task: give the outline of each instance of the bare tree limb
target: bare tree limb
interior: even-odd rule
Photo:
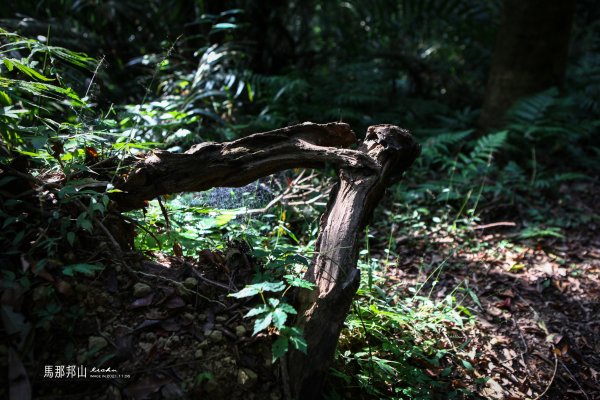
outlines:
[[[144,207],[146,201],[163,194],[202,191],[218,186],[237,187],[250,183],[261,177],[286,169],[305,167],[309,168],[320,167],[327,163],[340,167],[349,167],[378,169],[375,161],[362,152],[343,148],[356,142],[355,134],[347,124],[339,123],[319,124],[305,123],[268,132],[256,134],[227,143],[204,143],[194,146],[184,153],[172,153],[164,151],[155,151],[132,167],[124,182],[116,187],[123,192],[113,194],[113,198],[122,210],[129,210]]]

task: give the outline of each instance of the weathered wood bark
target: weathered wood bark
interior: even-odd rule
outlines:
[[[205,190],[217,186],[240,186],[280,170],[299,167],[317,167],[329,162],[339,168],[339,181],[331,194],[327,208],[321,219],[315,257],[305,277],[316,284],[316,290],[300,292],[298,298],[298,324],[304,331],[308,346],[307,354],[295,351],[291,352],[287,360],[292,396],[297,400],[320,398],[323,381],[332,361],[340,331],[359,283],[357,261],[359,237],[387,187],[399,180],[418,155],[420,148],[407,131],[392,125],[378,125],[369,127],[365,140],[358,150],[341,149],[357,141],[347,124],[335,123],[323,125],[308,123],[269,132],[257,134],[228,143],[206,143],[196,146],[182,154],[156,152],[136,164],[131,173],[119,187],[124,192],[114,194],[113,199],[121,209],[143,208],[145,201],[162,194]]]
[[[348,146],[356,142],[356,136],[347,124],[339,123],[319,124],[305,123],[268,132],[256,134],[230,142],[222,143],[204,143],[194,146],[184,153],[172,153],[164,151],[156,151],[132,166],[130,173],[122,183],[116,187],[124,192],[114,194],[113,198],[121,210],[130,210],[144,207],[146,201],[165,194],[185,192],[203,191],[215,187],[239,187],[276,172],[292,168],[311,168],[320,167],[327,163],[342,167],[351,167],[377,169],[377,164],[363,152],[339,148]]]
[[[365,141],[359,149],[378,164],[378,169],[364,169],[344,168],[340,169],[340,181],[332,192],[329,204],[320,221],[320,232],[317,240],[316,251],[317,255],[305,277],[318,285],[315,291],[301,292],[299,300],[299,327],[303,328],[308,345],[307,355],[297,351],[290,353],[288,361],[291,389],[295,399],[319,399],[323,382],[332,361],[341,329],[359,284],[359,274],[357,263],[359,237],[387,187],[398,181],[419,153],[419,147],[407,131],[391,125],[378,125],[369,127]]]

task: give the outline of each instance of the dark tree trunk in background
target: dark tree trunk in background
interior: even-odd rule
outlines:
[[[563,84],[566,68],[570,35],[575,9],[575,0],[505,0],[503,15],[497,38],[483,107],[479,123],[482,128],[492,128],[501,125],[506,111],[520,98],[555,86],[560,88]]]

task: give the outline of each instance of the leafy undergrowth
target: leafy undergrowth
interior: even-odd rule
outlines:
[[[474,129],[477,112],[468,108],[451,110],[442,103],[409,98],[387,109],[388,98],[361,94],[390,78],[361,63],[352,63],[337,81],[321,72],[247,81],[247,72],[230,69],[237,61],[234,41],[206,48],[196,69],[189,69],[170,55],[176,44],[163,56],[144,54],[142,64],[157,64],[151,80],[161,89],[138,104],[118,104],[104,111],[94,104],[95,79],[103,62],[41,41],[0,30],[3,60],[0,66],[0,135],[1,291],[0,374],[10,377],[8,387],[0,387],[0,397],[26,398],[31,390],[35,398],[123,398],[146,399],[211,398],[280,399],[285,381],[277,360],[292,346],[303,349],[302,333],[294,330],[289,293],[311,287],[300,278],[312,254],[318,218],[331,186],[322,176],[296,174],[257,185],[251,193],[222,191],[181,196],[124,216],[109,207],[114,184],[126,171],[122,160],[157,146],[179,152],[197,141],[231,139],[256,126],[279,127],[294,119],[341,118],[354,123],[394,122],[402,114],[423,145],[423,153],[401,184],[391,191],[366,234],[360,262],[363,281],[341,337],[338,355],[325,393],[329,399],[482,398],[494,399],[551,398],[600,398],[599,296],[598,188],[598,153],[597,61],[593,56],[570,77],[565,95],[553,88],[520,101],[510,112],[504,129],[477,137]],[[104,378],[80,380],[60,375],[79,365],[107,370]],[[260,115],[243,115],[245,97],[252,104],[255,93]],[[234,23],[217,23],[217,30],[237,30]],[[227,208],[225,198],[236,198],[225,213],[214,208]],[[257,204],[258,187],[265,196]]]
[[[338,354],[326,392],[329,399],[485,398],[490,399],[553,398],[593,398],[598,397],[600,284],[600,259],[597,221],[570,229],[522,228],[519,220],[477,225],[477,220],[438,213],[433,216],[425,209],[406,210],[406,206],[391,205],[382,209],[365,235],[365,246],[361,253],[362,284],[341,337]],[[24,283],[24,276],[4,275],[3,316],[16,330],[7,333],[27,344],[29,357],[20,358],[4,345],[2,370],[26,371],[32,381],[10,386],[14,390],[26,390],[25,385],[33,387],[35,398],[125,398],[146,399],[169,398],[283,398],[281,371],[273,360],[272,345],[278,330],[272,327],[253,336],[257,322],[244,316],[261,304],[261,299],[231,297],[251,283],[275,277],[272,271],[294,265],[297,274],[306,266],[297,253],[309,255],[312,244],[293,234],[294,226],[285,221],[289,208],[255,217],[199,210],[195,218],[190,208],[177,212],[178,201],[168,203],[171,231],[154,214],[161,208],[154,204],[147,212],[148,231],[139,231],[137,246],[147,248],[145,255],[135,251],[125,252],[119,260],[111,258],[111,242],[98,231],[95,239],[82,232],[77,239],[82,244],[71,257],[79,261],[69,274],[58,263],[44,266],[43,272]],[[125,376],[91,381],[44,379],[47,365],[82,365],[113,369]],[[570,194],[583,209],[593,210],[600,194],[597,185],[584,185]],[[167,256],[172,250],[183,243],[180,256]],[[195,241],[183,242],[182,237],[201,234]],[[305,213],[306,223],[314,222],[315,213]],[[156,250],[143,241],[157,239]],[[101,271],[94,272],[89,265],[105,265]],[[26,290],[34,294],[23,303]],[[32,269],[23,259],[22,270]]]
[[[578,398],[593,399],[600,394],[598,382],[600,364],[598,335],[600,327],[597,317],[600,307],[600,260],[597,215],[585,215],[585,210],[593,210],[600,194],[596,185],[582,185],[570,193],[584,214],[581,218],[592,218],[594,222],[565,230],[544,228],[523,229],[520,220],[478,225],[472,220],[464,220],[456,226],[456,220],[433,216],[435,224],[422,223],[419,213],[430,214],[426,209],[417,210],[405,223],[411,224],[396,232],[389,232],[389,224],[382,223],[380,228],[370,230],[371,253],[381,256],[363,260],[363,286],[341,338],[330,398],[381,398],[396,399],[413,398],[562,399]]]

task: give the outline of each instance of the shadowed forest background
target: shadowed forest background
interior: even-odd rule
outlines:
[[[357,243],[360,286],[345,321],[329,372],[317,389],[324,399],[600,399],[600,6],[594,0],[507,0],[191,1],[13,0],[0,5],[0,285],[1,301],[0,360],[0,397],[12,399],[297,399],[286,362],[293,354],[306,352],[310,340],[298,326],[298,297],[316,287],[306,271],[317,256],[320,217],[336,194],[337,166],[329,163],[318,169],[291,168],[240,187],[178,193],[165,190],[136,207],[123,202],[124,186],[150,159],[237,139],[306,122],[348,124],[361,142],[369,125],[392,124],[410,131],[422,150],[401,181],[388,188]],[[117,372],[94,380],[89,375],[92,367]],[[87,367],[87,377],[72,376],[70,367]]]

